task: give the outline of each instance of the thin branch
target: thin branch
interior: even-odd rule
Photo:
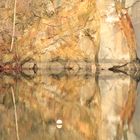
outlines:
[[[13,24],[12,35],[12,39],[10,49],[10,53],[13,49],[15,37],[15,29],[16,15],[16,10],[17,0],[15,0],[14,3],[14,7],[13,20]]]
[[[19,135],[18,123],[17,114],[17,110],[15,100],[15,96],[14,91],[12,86],[11,88],[12,98],[14,107],[14,111],[15,119],[16,133],[17,140],[20,140]]]

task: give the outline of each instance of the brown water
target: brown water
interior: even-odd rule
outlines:
[[[92,74],[89,72],[74,74],[66,72],[54,74],[50,72],[41,72],[30,77],[24,74],[0,74],[0,140],[17,140],[15,139],[24,140],[140,140],[140,104],[139,102],[140,98],[137,82],[126,75],[117,73],[107,72]]]

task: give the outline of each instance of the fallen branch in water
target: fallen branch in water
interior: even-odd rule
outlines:
[[[15,96],[14,91],[12,86],[11,88],[12,98],[14,107],[14,111],[15,119],[16,133],[17,140],[20,140],[19,135],[18,122],[17,116],[17,112],[15,100]]]

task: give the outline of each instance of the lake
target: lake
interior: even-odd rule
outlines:
[[[140,138],[140,100],[140,94],[139,96],[140,88],[138,82],[128,75],[121,73],[114,73],[110,71],[102,71],[94,74],[89,71],[81,71],[74,73],[68,70],[66,71],[52,71],[38,70],[37,72],[27,71],[23,73],[1,73],[0,76],[0,136],[1,140],[40,140],[110,140],[139,140]]]

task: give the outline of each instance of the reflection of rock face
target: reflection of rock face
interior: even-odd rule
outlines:
[[[63,77],[59,79],[59,77],[48,77],[43,76],[37,77],[30,84],[30,80],[26,83],[26,81],[17,82],[19,83],[18,88],[20,89],[20,93],[16,97],[18,100],[17,107],[19,123],[19,132],[22,139],[27,139],[34,140],[38,139],[45,140],[46,136],[49,139],[55,139],[55,137],[62,140],[68,139],[72,139],[76,140],[79,139],[84,140],[93,138],[98,138],[98,135],[95,134],[96,129],[98,128],[98,124],[99,118],[96,118],[96,115],[100,116],[100,110],[99,103],[100,99],[99,88],[94,77],[91,78],[87,76],[83,77]],[[7,112],[12,115],[13,110],[11,97],[10,90],[6,90],[10,93],[2,96],[9,95],[6,102],[3,106],[3,97],[1,97],[3,110],[7,108],[7,104],[11,104],[11,108]],[[63,122],[63,126],[61,130],[57,130],[55,121],[60,118]],[[10,136],[12,140],[16,139],[14,138],[15,133],[4,136],[5,134],[9,132],[5,131],[7,132],[2,134],[2,138],[4,137],[8,140]],[[12,126],[10,127],[10,131],[14,131],[14,117],[12,121],[9,116],[7,119],[11,122]],[[5,130],[7,126],[5,123],[1,123],[1,129]],[[4,111],[3,112],[2,119],[4,119]],[[42,138],[39,136],[43,135]]]
[[[95,139],[104,140],[112,140],[112,138],[122,137],[124,129],[123,125],[130,124],[132,116],[134,110],[134,106],[136,91],[136,83],[126,76],[117,74],[113,77],[111,72],[111,74],[105,73],[107,74],[100,74],[98,82],[98,76],[91,75],[79,76],[49,75],[51,76],[43,75],[39,75],[30,80],[23,79],[18,81],[17,86],[12,83],[14,83],[14,79],[6,77],[2,80],[6,82],[0,86],[1,91],[0,96],[0,111],[2,112],[0,116],[1,125],[0,126],[1,138],[15,140],[15,135],[14,112],[13,105],[11,97],[10,84],[14,87],[15,94],[17,107],[18,116],[19,132],[20,137],[24,140],[38,140],[36,139],[44,140],[47,138],[51,140],[56,138],[63,140],[67,139],[71,139],[78,140],[76,139],[87,140]],[[57,130],[56,126],[56,121],[59,119],[63,121],[62,128]]]
[[[129,125],[130,121],[131,121],[132,115],[134,111],[134,107],[136,94],[136,82],[132,80],[131,79],[131,78],[124,75],[120,76],[115,76],[111,75],[110,78],[102,79],[102,77],[99,81],[99,83],[100,91],[102,99],[101,103],[102,113],[102,127],[101,131],[102,135],[102,140],[108,140],[106,139],[112,140],[114,137],[119,138],[120,136],[120,140],[121,140],[121,134],[123,137],[123,134],[124,128],[120,125]],[[121,126],[122,128],[119,128],[119,126]]]
[[[131,136],[134,136],[132,137],[135,140],[136,139],[137,140],[140,138],[140,131],[139,131],[140,130],[140,121],[139,121],[139,117],[140,117],[140,94],[139,94],[140,92],[138,93],[139,95],[138,95],[137,102],[136,102],[136,109],[135,110],[134,116],[132,121],[132,124],[133,124],[133,131],[135,132],[136,136],[135,135],[130,135],[130,138]],[[133,137],[134,137],[134,138]],[[135,139],[134,138],[135,138]]]

